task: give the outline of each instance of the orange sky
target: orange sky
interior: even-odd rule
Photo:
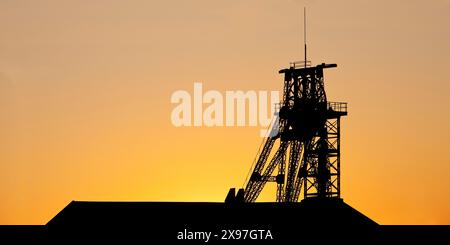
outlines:
[[[174,128],[169,116],[174,106],[170,101],[171,93],[180,89],[192,91],[194,82],[202,82],[205,90],[281,90],[283,77],[277,72],[291,61],[302,59],[302,9],[305,4],[308,9],[308,54],[313,63],[337,63],[339,68],[325,70],[326,88],[329,100],[349,102],[349,116],[342,120],[342,195],[345,201],[381,224],[450,224],[450,153],[448,149],[450,136],[450,27],[450,0],[418,1],[297,1],[291,0],[205,1],[117,1],[113,0],[67,1],[46,0],[38,1],[15,0],[0,2],[0,224],[44,224],[72,200],[201,201],[223,201],[229,187],[238,187],[242,185],[261,141],[259,127]]]

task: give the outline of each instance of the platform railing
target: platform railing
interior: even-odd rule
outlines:
[[[347,103],[345,102],[328,102],[327,104],[327,108],[333,110],[333,111],[342,112],[347,112]]]
[[[347,102],[327,102],[327,109],[329,109],[338,112],[347,112]],[[273,104],[275,111],[274,109],[275,115],[279,115],[278,114],[282,106],[282,103],[275,103]]]
[[[307,60],[308,61],[300,61],[290,62],[290,67],[294,68],[298,68],[311,67],[311,61]]]

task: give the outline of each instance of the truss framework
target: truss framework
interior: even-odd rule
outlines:
[[[304,198],[321,197],[340,197],[340,117],[347,115],[347,104],[342,102],[328,102],[324,88],[323,69],[327,68],[336,67],[336,64],[323,64],[312,67],[298,68],[294,66],[279,72],[285,75],[283,97],[277,117],[277,122],[272,127],[272,132],[269,137],[264,139],[262,150],[258,153],[257,159],[244,190],[244,202],[255,202],[268,181],[277,183],[276,202],[297,202],[302,193]]]

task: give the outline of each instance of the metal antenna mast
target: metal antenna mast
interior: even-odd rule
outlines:
[[[304,59],[305,63],[304,67],[306,68],[307,64],[307,52],[306,35],[306,7],[304,7],[304,12],[303,10],[304,18]]]

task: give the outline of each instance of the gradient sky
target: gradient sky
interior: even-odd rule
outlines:
[[[307,5],[309,58],[315,63],[337,63],[339,68],[325,70],[326,88],[329,100],[349,102],[349,116],[342,120],[342,196],[346,202],[381,224],[450,224],[450,11],[450,0],[412,1],[348,1],[239,0],[216,1],[197,0],[185,1],[127,1],[105,0],[75,1],[43,0],[39,1],[3,0],[0,4],[0,224],[44,224],[72,200],[185,201],[223,201],[229,187],[241,187],[261,142],[259,127],[174,128],[169,119],[174,105],[170,103],[170,94],[179,89],[193,91],[193,82],[202,82],[205,90],[281,90],[283,78],[277,71],[287,66],[290,61],[302,59],[302,7]]]

